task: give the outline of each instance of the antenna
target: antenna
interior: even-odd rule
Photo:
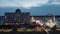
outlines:
[[[54,23],[55,21],[55,15],[54,13],[53,17]]]

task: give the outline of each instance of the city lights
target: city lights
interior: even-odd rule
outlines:
[[[16,12],[13,13],[9,13],[9,12],[5,13],[5,16],[2,16],[3,17],[3,20],[1,19],[1,21],[3,21],[3,25],[0,27],[4,29],[0,29],[1,32],[11,32],[12,31],[24,32],[25,30],[26,32],[33,32],[33,31],[42,31],[42,30],[45,30],[46,32],[51,31],[51,28],[53,28],[54,26],[56,26],[56,23],[57,23],[55,20],[57,19],[55,19],[56,17],[55,16],[53,17],[53,16],[30,16],[30,13],[29,12],[21,12],[20,9],[17,9]],[[56,30],[58,30],[57,28]],[[8,25],[10,25],[8,26]],[[3,25],[4,25],[4,26]],[[6,26],[5,26],[6,25]],[[49,27],[49,28],[48,28]]]

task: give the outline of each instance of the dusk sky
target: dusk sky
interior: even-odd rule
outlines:
[[[22,7],[27,9],[31,9],[33,7],[39,7],[52,5],[60,6],[60,0],[0,0],[0,13],[4,13],[5,12],[1,10],[1,6],[2,8],[7,7]],[[5,9],[3,10],[7,10],[9,9]],[[32,9],[31,11],[33,11]]]
[[[60,0],[0,0],[0,7],[8,7],[6,6],[10,7],[8,6],[17,7],[22,7],[27,8],[40,6],[47,5],[52,5],[52,4],[56,5],[60,5]]]

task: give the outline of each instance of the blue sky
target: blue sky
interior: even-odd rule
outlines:
[[[47,5],[60,5],[60,0],[0,0],[0,7],[11,7],[9,6],[14,7],[19,7],[28,8],[40,6]]]
[[[30,15],[45,15],[49,13],[50,15],[50,13],[53,14],[60,15],[60,0],[0,0],[0,15],[4,15],[6,11],[7,12],[16,12],[14,11],[18,8],[21,9],[22,12],[28,11],[32,14]],[[50,9],[49,10],[49,8],[50,8]]]

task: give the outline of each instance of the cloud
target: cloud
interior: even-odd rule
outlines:
[[[49,1],[47,0],[1,0],[0,2],[0,6],[12,6],[19,7],[30,8],[31,7],[42,6],[42,5],[47,3]]]
[[[18,6],[26,8],[34,7],[43,5],[37,2],[32,2],[30,3],[22,3],[19,5]]]
[[[60,2],[54,2],[51,4],[60,5]]]
[[[1,6],[4,7],[10,6],[15,7],[19,7],[28,8],[40,6],[47,5],[60,5],[60,0],[0,0],[0,8]]]
[[[60,5],[60,0],[50,0],[49,3],[50,1],[50,5]]]
[[[5,7],[14,6],[18,6],[14,3],[12,3],[7,0],[0,0],[0,7]]]
[[[15,3],[17,5],[17,7],[31,8],[31,7],[37,7],[37,6],[41,6],[45,4],[48,2],[48,0],[20,0],[20,1],[19,0],[13,1],[11,3]],[[17,2],[16,2],[17,1]]]

